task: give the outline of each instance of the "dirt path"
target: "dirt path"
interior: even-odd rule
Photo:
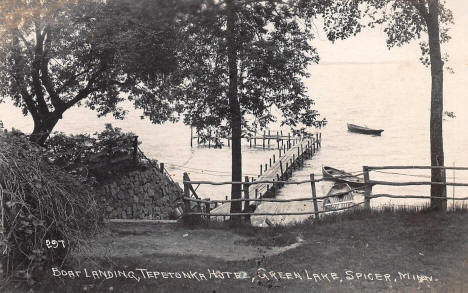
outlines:
[[[256,246],[247,244],[248,237],[239,235],[229,231],[214,229],[186,229],[174,224],[110,224],[105,232],[95,240],[94,244],[90,250],[82,253],[86,256],[93,257],[133,257],[155,255],[189,255],[196,256],[211,257],[229,261],[236,261],[254,259],[276,255],[288,250],[299,246],[303,243],[300,241],[289,246],[268,248],[264,246]]]

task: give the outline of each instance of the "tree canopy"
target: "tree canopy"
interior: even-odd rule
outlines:
[[[169,104],[157,104],[154,96],[160,94],[166,88],[156,86],[167,82],[169,73],[177,67],[175,58],[176,34],[173,30],[174,13],[169,1],[156,1],[151,5],[156,6],[160,16],[144,14],[146,7],[135,5],[128,1],[109,1],[109,3],[81,0],[48,0],[44,1],[8,0],[0,3],[0,99],[11,98],[16,106],[21,107],[25,115],[31,115],[34,121],[32,139],[40,144],[44,143],[53,128],[66,110],[76,105],[84,105],[97,111],[98,115],[112,114],[117,118],[121,118],[126,112],[117,105],[125,98],[120,93],[131,93],[137,107],[146,108],[150,98],[154,107],[159,107],[158,119],[165,120],[169,119]]]

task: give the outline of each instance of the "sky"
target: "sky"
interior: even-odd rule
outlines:
[[[322,30],[313,43],[319,51],[321,60],[321,64],[334,63],[377,63],[400,62],[419,62],[419,57],[422,55],[417,42],[398,48],[392,48],[390,51],[386,46],[386,34],[378,28],[372,29],[366,29],[355,37],[352,37],[346,40],[338,41],[333,44],[326,40],[326,36]],[[453,11],[455,23],[451,28],[450,34],[452,38],[448,44],[444,45],[447,52],[449,53],[451,62],[468,66],[468,0],[447,0],[447,7]]]

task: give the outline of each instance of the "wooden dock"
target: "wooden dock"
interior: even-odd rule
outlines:
[[[307,138],[301,138],[297,144],[295,144],[293,139],[291,144],[287,144],[284,149],[279,149],[280,156],[277,161],[275,155],[270,159],[268,163],[260,166],[260,173],[258,181],[285,181],[289,179],[295,170],[302,166],[305,160],[312,157],[321,145],[321,137],[317,134],[316,136]],[[282,184],[270,183],[262,183],[258,184],[251,184],[248,188],[244,188],[244,199],[253,198],[274,197],[279,189],[282,187]],[[216,217],[215,214],[228,214],[230,211],[230,203],[225,203],[211,210],[211,214],[215,216],[210,218],[217,220],[223,220],[228,217]],[[251,205],[258,205],[260,202],[252,202]],[[244,206],[247,207],[248,203]]]
[[[249,147],[253,148],[272,149],[284,149],[285,145],[289,145],[292,143],[297,144],[302,138],[291,133],[283,134],[282,130],[277,131],[265,130],[262,135],[256,132],[252,134],[243,136],[242,139],[246,139],[249,143]],[[209,131],[204,137],[199,133],[193,134],[193,128],[191,127],[190,145],[192,148],[195,140],[198,146],[221,148],[226,143],[229,148],[231,146],[232,136],[221,135],[218,131],[213,132]],[[316,138],[320,140],[321,136]]]

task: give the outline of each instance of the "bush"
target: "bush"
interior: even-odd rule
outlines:
[[[50,163],[51,153],[37,145],[31,143],[25,135],[14,131],[0,134],[0,191],[2,195],[5,233],[4,238],[6,247],[1,248],[5,255],[7,265],[3,268],[8,277],[24,277],[31,281],[45,268],[52,264],[59,265],[65,261],[71,250],[78,248],[85,244],[85,240],[96,232],[101,221],[99,209],[92,195],[92,182],[82,177],[70,174]],[[65,249],[61,244],[56,248],[51,248],[51,240],[64,240]]]
[[[46,147],[50,153],[50,161],[58,166],[76,174],[88,175],[88,171],[96,165],[117,157],[125,155],[133,155],[134,148],[135,134],[122,132],[121,128],[115,128],[110,124],[106,124],[105,129],[101,132],[97,132],[90,136],[89,134],[69,135],[59,132],[54,133],[47,142]],[[112,170],[111,166],[105,166],[105,168],[101,167],[94,171]],[[92,176],[103,176],[103,174],[96,174],[96,172],[92,172]]]

